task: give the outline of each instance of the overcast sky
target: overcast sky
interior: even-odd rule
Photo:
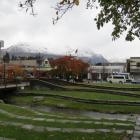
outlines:
[[[55,12],[51,7],[55,6],[55,3],[51,3],[52,0],[39,0],[36,4],[36,11],[38,15],[34,17],[29,14],[30,13],[26,14],[25,11],[18,8],[18,4],[19,0],[0,0],[0,40],[5,40],[5,47],[8,47],[14,44],[21,42],[25,42],[47,47],[49,51],[57,53],[65,53],[70,50],[78,49],[79,53],[84,51],[87,53],[96,53],[101,54],[108,59],[123,59],[128,58],[134,56],[140,56],[140,48],[139,44],[140,42],[137,38],[134,42],[126,42],[124,38],[119,39],[114,42],[112,42],[111,34],[112,28],[111,24],[106,25],[103,29],[97,31],[96,25],[94,21],[94,16],[95,18],[97,10],[87,10],[84,3],[80,4],[80,6],[76,7],[68,12],[55,26],[52,23],[52,18]]]

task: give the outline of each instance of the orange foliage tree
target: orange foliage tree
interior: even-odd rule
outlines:
[[[24,75],[24,71],[22,67],[18,65],[14,65],[8,64],[5,69],[6,79],[11,80],[12,80],[17,76],[23,76]],[[0,66],[0,77],[3,78],[4,78],[4,66],[2,63]]]
[[[83,79],[87,72],[87,69],[89,65],[88,64],[88,63],[83,62],[83,61],[72,56],[66,56],[50,61],[51,66],[54,68],[52,72],[53,74],[53,76],[59,76],[57,77],[68,79],[66,80],[73,79]]]
[[[23,76],[24,74],[24,69],[19,65],[15,65],[13,70],[16,76]]]

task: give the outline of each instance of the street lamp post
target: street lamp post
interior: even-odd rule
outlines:
[[[0,64],[2,64],[2,53],[1,48],[4,47],[4,41],[2,40],[0,40]],[[2,76],[0,80],[2,85],[2,82],[3,84]]]
[[[4,41],[2,40],[0,40],[0,63],[2,63],[2,55],[1,48],[4,47]]]
[[[3,66],[4,74],[3,76],[4,80],[4,85],[6,88],[6,63],[4,61],[4,68]]]
[[[38,56],[37,55],[37,60],[36,60],[38,65],[39,71],[38,77],[39,76],[38,78],[40,79],[40,70],[42,62],[42,58],[40,54],[40,52]]]
[[[9,63],[10,59],[9,53],[5,52],[7,53],[3,56],[4,68],[3,67],[4,72],[4,84],[6,88],[6,63]]]

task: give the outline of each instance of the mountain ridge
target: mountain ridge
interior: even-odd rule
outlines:
[[[26,43],[20,43],[13,45],[8,48],[2,50],[3,53],[7,52],[11,55],[9,56],[35,56],[39,54],[45,57],[52,58],[58,58],[64,56],[64,54],[55,54],[55,52],[52,53],[48,51],[47,47],[42,47],[37,45],[33,45]],[[105,58],[100,54],[93,53],[93,51],[89,56],[89,52],[86,57],[86,52],[82,52],[81,55],[82,53],[81,57],[79,53],[79,55],[74,54],[73,53],[73,57],[74,55],[80,59],[91,64],[102,63],[108,63],[108,60]]]

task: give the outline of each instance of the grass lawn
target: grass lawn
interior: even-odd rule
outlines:
[[[34,111],[22,108],[17,106],[5,104],[0,104],[0,109],[4,110],[10,113],[14,113],[16,115],[21,115],[35,117],[33,116],[38,116],[37,113],[34,112]]]
[[[15,138],[17,140],[48,140],[122,140],[127,135],[124,133],[120,134],[108,133],[102,133],[98,132],[89,134],[85,133],[77,133],[75,132],[71,133],[55,132],[49,132],[47,131],[42,133],[40,132],[36,132],[28,130],[25,130],[17,127],[9,126],[0,126],[0,136],[2,137]]]
[[[74,132],[65,133],[61,132],[48,132],[47,130],[43,132],[37,132],[33,130],[28,130],[24,129],[19,126],[13,126],[9,124],[4,125],[4,122],[9,123],[10,121],[13,125],[13,123],[30,124],[36,126],[42,126],[54,128],[81,128],[88,129],[86,128],[97,129],[108,129],[113,130],[114,128],[120,130],[120,129],[129,130],[133,130],[134,128],[134,122],[113,120],[112,121],[103,119],[101,120],[88,119],[88,118],[79,119],[79,117],[71,118],[71,116],[67,117],[66,115],[61,115],[61,113],[55,114],[56,115],[49,113],[43,113],[45,114],[39,117],[43,118],[43,120],[34,120],[32,119],[38,117],[35,112],[29,109],[19,107],[12,105],[0,104],[0,109],[10,113],[14,115],[23,116],[28,117],[26,118],[18,118],[15,116],[10,116],[4,112],[0,112],[0,137],[11,138],[13,138],[17,140],[45,140],[73,140],[121,140],[125,137],[131,137],[124,133],[118,134],[111,132],[107,133],[101,132],[90,133]],[[130,124],[130,126],[128,126],[116,124],[111,125],[107,124],[102,124],[105,122],[110,122],[117,123]],[[49,122],[45,120],[44,119],[55,119],[55,121],[53,122]],[[70,121],[70,122],[64,123],[60,121],[63,120],[66,119]],[[81,120],[81,122],[77,123],[72,122],[74,120]],[[84,123],[84,121],[93,121],[90,123]],[[100,122],[100,124],[96,124],[93,122]],[[62,117],[61,119],[58,117]]]
[[[91,83],[87,84],[87,83],[84,85],[90,85],[97,86],[101,87],[99,86],[108,87],[114,87],[118,88],[116,87],[121,88],[140,88],[140,84],[123,84],[111,83],[108,82],[104,83]]]
[[[136,97],[132,97],[120,95],[116,95],[104,93],[88,92],[72,91],[58,91],[52,90],[45,89],[41,90],[26,90],[25,92],[33,93],[42,94],[53,94],[60,95],[69,96],[77,98],[87,99],[106,100],[114,100],[129,101],[140,101],[140,98]]]
[[[24,108],[13,105],[4,104],[0,104],[0,137],[13,138],[17,140],[117,140],[130,139],[131,136],[124,132],[118,134],[113,131],[114,129],[119,130],[123,129],[124,130],[133,130],[135,125],[135,120],[128,119],[123,121],[119,118],[116,120],[111,120],[107,118],[105,119],[96,119],[98,118],[93,119],[87,116],[80,114],[81,115],[72,114],[68,114],[64,112],[51,112],[37,111],[39,110],[34,111],[29,108]],[[46,89],[36,89],[30,90],[28,89],[23,92],[30,93],[35,93],[35,96],[12,96],[10,100],[17,105],[30,106],[37,106],[42,107],[46,106],[54,107],[77,110],[85,110],[114,113],[140,113],[140,107],[138,106],[113,105],[91,104],[82,103],[74,101],[45,96],[45,94],[53,94],[58,95],[69,96],[77,98],[88,99],[107,100],[136,101],[140,101],[140,98],[131,97],[120,95],[114,95],[106,93],[87,92],[73,91],[62,91],[58,90],[58,91]],[[50,132],[46,130],[46,128],[44,132],[37,132],[33,129],[29,130],[21,128],[22,127],[17,125],[13,126],[14,123],[18,123],[22,125],[29,124],[35,127],[40,127],[63,128],[76,129],[74,128],[93,129],[105,129],[112,130],[108,133],[100,132],[91,133],[73,132],[69,132],[56,131]],[[44,94],[39,100],[35,100],[38,94]],[[74,87],[77,88],[85,88],[83,87]],[[85,122],[90,120],[90,123]],[[76,124],[75,121],[79,121]],[[66,120],[68,122],[63,122]]]
[[[51,97],[46,97],[42,100],[37,102],[34,102],[34,97],[32,96],[25,96],[27,97],[23,96],[25,97],[13,97],[14,102],[17,104],[22,105],[27,105],[25,104],[32,105],[37,105],[50,106],[64,108],[74,109],[83,110],[88,110],[100,112],[117,113],[140,113],[140,107],[138,106],[133,106],[117,105],[111,105],[95,104],[89,104],[77,102],[68,100],[55,98]]]
[[[95,104],[91,104],[81,103],[73,101],[51,97],[45,97],[44,95],[44,99],[42,101],[38,102],[34,102],[34,97],[32,96],[19,97],[17,96],[12,99],[18,104],[24,104],[24,105],[28,104],[35,105],[33,104],[48,106],[52,106],[66,108],[84,110],[89,110],[102,112],[117,113],[140,113],[140,108],[139,106],[135,106],[117,105],[113,105]],[[136,97],[125,96],[121,95],[116,95],[105,93],[88,92],[72,91],[62,91],[58,90],[58,91],[53,90],[49,90],[44,88],[45,89],[38,89],[40,90],[32,89],[34,90],[28,89],[27,88],[24,92],[29,93],[27,92],[31,93],[42,94],[54,94],[58,95],[69,96],[77,98],[87,99],[100,100],[110,100],[131,101],[135,101],[140,102],[140,98]]]
[[[89,110],[101,112],[119,113],[140,113],[140,107],[138,106],[131,106],[115,105],[110,105],[96,104],[92,104],[78,103],[74,101],[69,101],[62,99],[57,99],[49,97],[47,97],[47,99],[41,102],[42,105],[46,105],[59,107],[68,108],[74,109],[85,110]]]

